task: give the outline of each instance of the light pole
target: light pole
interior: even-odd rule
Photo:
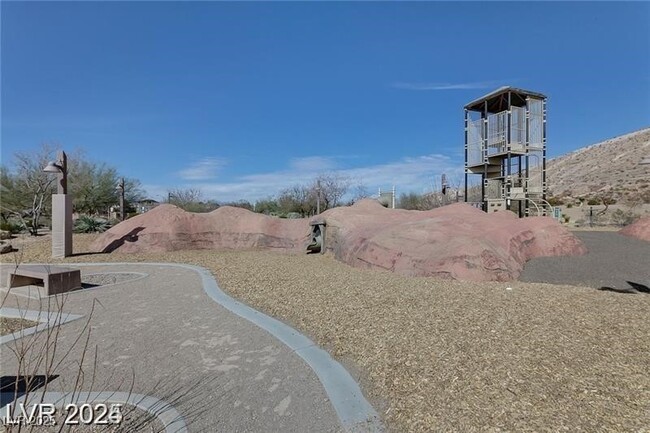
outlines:
[[[123,177],[122,177],[118,183],[117,190],[119,191],[120,195],[119,199],[120,213],[120,220],[123,221],[125,220],[125,181]]]
[[[72,255],[72,197],[67,194],[67,156],[64,151],[59,151],[57,155],[57,161],[49,162],[47,166],[43,168],[44,172],[57,174],[57,193],[52,195],[52,258],[63,258]]]

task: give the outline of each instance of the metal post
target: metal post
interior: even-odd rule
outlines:
[[[316,214],[320,214],[320,210],[321,194],[321,185],[320,180],[317,180],[317,207]]]
[[[120,192],[120,204],[119,202],[120,210],[120,220],[123,221],[125,220],[125,182],[124,178],[121,178],[118,185],[118,188]]]
[[[465,140],[465,178],[464,189],[465,193],[464,200],[466,203],[468,200],[468,163],[469,165],[468,157],[468,131],[469,111],[465,108],[465,117],[464,124],[465,128],[464,132]]]
[[[57,162],[61,169],[60,173],[57,174],[57,194],[67,194],[67,154],[63,151],[59,151],[57,155]]]
[[[518,156],[517,171],[518,177],[521,183],[522,172],[522,160],[521,155]],[[518,201],[518,215],[520,218],[524,216],[523,211],[522,200]],[[522,183],[522,187],[523,185],[525,188],[525,183]],[[525,194],[525,190],[524,188],[524,192]]]
[[[525,162],[525,180],[524,187],[525,185],[524,194],[527,199],[529,197],[528,189],[529,173],[530,161],[529,163],[530,143],[530,99],[528,96],[526,99],[525,122]],[[529,203],[526,199],[525,204],[525,211],[527,217],[529,213]]]
[[[483,136],[481,141],[484,160],[484,168],[481,181],[481,190],[482,210],[486,212],[488,211],[487,201],[485,195],[485,182],[488,176],[487,169],[488,171],[488,109],[488,105],[487,101],[484,102],[483,123]]]
[[[443,173],[441,179],[441,186],[442,200],[442,204],[443,206],[447,204],[446,196],[447,186],[446,174]]]
[[[392,191],[392,199],[391,208],[394,209],[395,209],[395,192],[396,190],[394,185],[393,184]]]
[[[542,102],[543,127],[542,134],[542,193],[542,197],[545,201],[547,199],[546,190],[546,140],[547,142],[546,135],[547,122],[546,115],[546,98]]]

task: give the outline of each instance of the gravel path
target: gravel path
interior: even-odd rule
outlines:
[[[569,431],[574,432],[612,431],[623,432],[647,431],[650,427],[650,376],[647,371],[650,351],[650,296],[631,296],[573,286],[523,282],[501,283],[466,283],[428,278],[410,278],[383,272],[354,269],[326,256],[252,252],[181,251],[172,253],[132,255],[122,254],[79,256],[64,261],[164,261],[194,264],[213,270],[222,288],[238,299],[299,329],[356,373],[365,393],[382,413],[391,432]],[[23,261],[50,261],[48,241],[43,245],[31,244],[24,249]],[[93,238],[75,237],[75,251],[83,251]]]
[[[599,288],[605,286],[621,289],[629,287],[628,281],[650,286],[650,242],[640,240],[613,232],[597,231],[582,231],[573,233],[585,243],[589,251],[588,255],[575,257],[546,257],[533,259],[527,263],[523,272],[520,277],[520,281],[559,284],[567,284]]]

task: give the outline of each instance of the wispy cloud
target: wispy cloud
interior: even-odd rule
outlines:
[[[484,81],[482,82],[449,83],[442,83],[438,82],[432,83],[419,83],[401,82],[393,83],[393,87],[401,89],[420,91],[452,90],[482,89],[490,88],[498,86],[500,82],[492,81]]]
[[[188,181],[192,181],[209,180],[215,178],[219,171],[226,165],[226,161],[224,159],[215,157],[205,157],[200,160],[195,162],[188,167],[178,172],[177,175],[181,178]]]
[[[336,167],[336,163],[332,157],[314,156],[309,157],[295,158],[290,160],[290,165],[292,169],[300,171],[316,172],[317,173],[323,171],[331,170]]]
[[[286,168],[274,171],[249,174],[235,178],[230,182],[210,182],[205,179],[193,179],[199,181],[189,182],[182,187],[198,188],[203,192],[205,197],[212,198],[222,202],[233,201],[243,199],[251,201],[276,195],[285,189],[297,184],[309,183],[319,174],[326,172],[349,178],[354,183],[362,183],[372,194],[379,188],[389,188],[395,185],[398,193],[411,191],[420,192],[430,191],[434,183],[439,182],[440,174],[445,173],[451,178],[460,177],[463,165],[446,156],[438,154],[431,154],[403,158],[385,163],[349,168],[336,168],[336,158],[316,156],[289,160]],[[158,192],[162,189],[157,187]]]

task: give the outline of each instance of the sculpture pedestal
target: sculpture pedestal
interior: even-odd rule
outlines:
[[[72,255],[72,196],[65,194],[52,194],[52,258],[63,258]]]

